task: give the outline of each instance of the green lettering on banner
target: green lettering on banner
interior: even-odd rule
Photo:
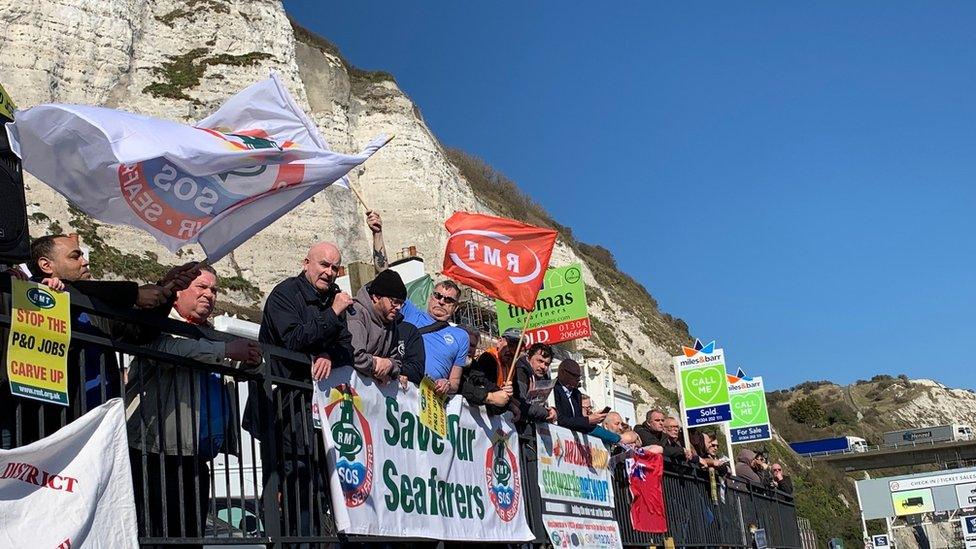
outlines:
[[[551,344],[588,337],[590,333],[586,299],[581,267],[577,264],[563,267],[551,268],[547,270],[543,287],[538,294],[534,311],[527,327],[526,333],[535,340]],[[495,303],[500,333],[509,328],[522,328],[527,311],[497,299]],[[542,328],[548,328],[544,337],[539,335]]]

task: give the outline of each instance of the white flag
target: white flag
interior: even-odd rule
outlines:
[[[345,175],[368,158],[389,140],[379,135],[358,155],[332,153],[309,118],[301,111],[275,74],[230,98],[218,111],[193,126],[100,107],[58,104],[41,105],[17,112],[15,122],[6,125],[13,150],[22,158],[24,169],[62,194],[83,211],[101,222],[129,225],[147,231],[172,252],[189,243],[199,242],[210,261],[215,261],[303,201],[335,182],[348,187]]]
[[[0,450],[0,547],[86,548],[138,548],[137,524],[122,399],[116,398],[92,410],[44,439],[13,450]]]

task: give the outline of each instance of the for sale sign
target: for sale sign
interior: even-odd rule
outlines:
[[[730,425],[731,440],[733,444],[759,441],[772,439],[762,376],[748,377],[740,370],[736,376],[728,375],[728,381],[732,418]]]
[[[544,284],[537,297],[535,307],[526,330],[527,344],[539,342],[552,344],[589,337],[591,333],[584,286],[580,265],[571,265],[564,267],[547,269]],[[496,299],[496,309],[500,334],[509,328],[521,328],[529,311],[525,309]]]

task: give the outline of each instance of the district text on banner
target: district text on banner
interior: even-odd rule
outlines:
[[[116,398],[96,408],[47,437],[33,443],[10,450],[0,450],[0,538],[4,547],[87,547],[138,548],[137,521],[122,398]]]

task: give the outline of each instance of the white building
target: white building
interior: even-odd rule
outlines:
[[[591,397],[594,410],[600,410],[607,406],[619,413],[627,424],[634,426],[641,422],[637,419],[634,398],[630,388],[615,381],[613,369],[609,359],[588,359],[581,362],[583,377],[581,390]]]

